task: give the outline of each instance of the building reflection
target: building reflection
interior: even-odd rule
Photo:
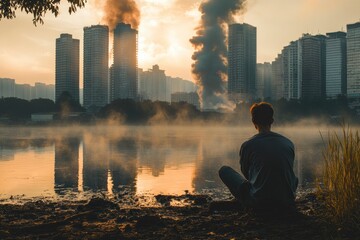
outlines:
[[[75,137],[70,138],[63,138],[55,140],[55,192],[58,194],[64,194],[64,189],[72,189],[77,192],[78,186],[79,159],[79,153],[80,139]]]
[[[13,150],[5,148],[4,146],[0,145],[0,161],[9,161],[14,160],[14,158],[15,154]]]
[[[111,175],[112,181],[112,192],[119,192],[124,185],[131,194],[135,194],[136,190],[137,161],[138,155],[138,145],[136,139],[127,137],[121,139],[110,141],[110,155],[109,170]]]
[[[151,174],[153,177],[157,177],[164,173],[166,160],[167,152],[174,150],[172,149],[165,149],[164,145],[158,143],[158,142],[155,138],[154,141],[144,141],[141,146],[139,150],[139,155],[140,165],[142,168],[146,168],[151,170]]]
[[[113,139],[107,139],[109,138],[90,135],[84,137],[83,152],[83,186],[85,191],[90,190],[95,192],[98,191],[104,191],[110,193],[119,193],[124,185],[131,192],[135,193],[135,184],[137,169],[137,145],[136,140],[129,138],[123,138],[121,137]]]
[[[103,191],[107,191],[108,183],[108,174],[109,156],[110,156],[107,142],[104,138],[91,135],[85,135],[83,142],[83,184],[84,190]]]
[[[196,162],[196,172],[193,181],[194,188],[196,192],[200,192],[206,190],[222,189],[224,186],[220,179],[218,175],[218,171],[222,165],[226,165],[230,166],[239,171],[239,159],[237,146],[235,147],[233,146],[238,144],[232,141],[228,138],[223,138],[220,135],[219,138],[208,138],[204,135],[199,145]]]

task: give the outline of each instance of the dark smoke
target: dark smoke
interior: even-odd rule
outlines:
[[[140,22],[140,11],[135,1],[133,0],[107,0],[105,1],[97,0],[97,4],[103,4],[104,16],[102,20],[105,24],[109,26],[110,32],[116,27],[117,23],[122,22],[122,23],[131,24],[132,28],[137,30]]]
[[[227,25],[234,22],[234,16],[244,10],[246,0],[205,0],[200,5],[199,10],[202,14],[200,24],[196,29],[196,36],[189,40],[193,45],[195,49],[192,59],[195,61],[192,65],[192,72],[199,87],[199,93],[203,109],[209,109],[221,107],[230,107],[225,94],[225,85],[227,77]]]

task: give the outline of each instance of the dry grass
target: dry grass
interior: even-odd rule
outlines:
[[[359,132],[352,130],[348,127],[343,126],[342,132],[339,134],[329,132],[325,150],[323,152],[323,157],[325,162],[323,180],[323,184],[319,190],[323,194],[328,211],[327,215],[332,219],[334,223],[342,225],[358,231],[360,230],[360,139]]]

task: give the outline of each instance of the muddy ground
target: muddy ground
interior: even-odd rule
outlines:
[[[186,194],[181,196],[169,196],[159,195],[154,197],[158,205],[150,207],[144,206],[137,206],[129,207],[104,198],[94,197],[88,201],[47,201],[43,200],[31,201],[24,204],[0,204],[0,239],[303,239],[359,239],[355,233],[344,231],[329,224],[322,214],[324,206],[320,204],[315,194],[308,194],[297,200],[295,211],[280,212],[276,210],[261,213],[253,210],[239,208],[236,203],[227,201],[226,202],[212,201],[210,197],[205,195],[194,195]],[[182,207],[171,204],[175,201],[182,202]]]

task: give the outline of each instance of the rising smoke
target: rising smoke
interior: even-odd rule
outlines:
[[[114,30],[116,26],[119,22],[130,24],[132,28],[137,30],[140,23],[140,11],[135,1],[133,0],[107,0],[105,1],[97,0],[97,4],[103,7],[104,15],[102,20],[105,24],[109,26],[110,31]]]
[[[202,14],[200,24],[196,29],[196,36],[190,39],[195,49],[192,59],[195,61],[192,65],[192,72],[199,87],[199,93],[203,109],[232,108],[230,103],[227,99],[225,93],[225,84],[227,77],[227,26],[234,22],[234,16],[239,13],[245,10],[245,6],[246,0],[204,0],[200,5],[199,10]]]

